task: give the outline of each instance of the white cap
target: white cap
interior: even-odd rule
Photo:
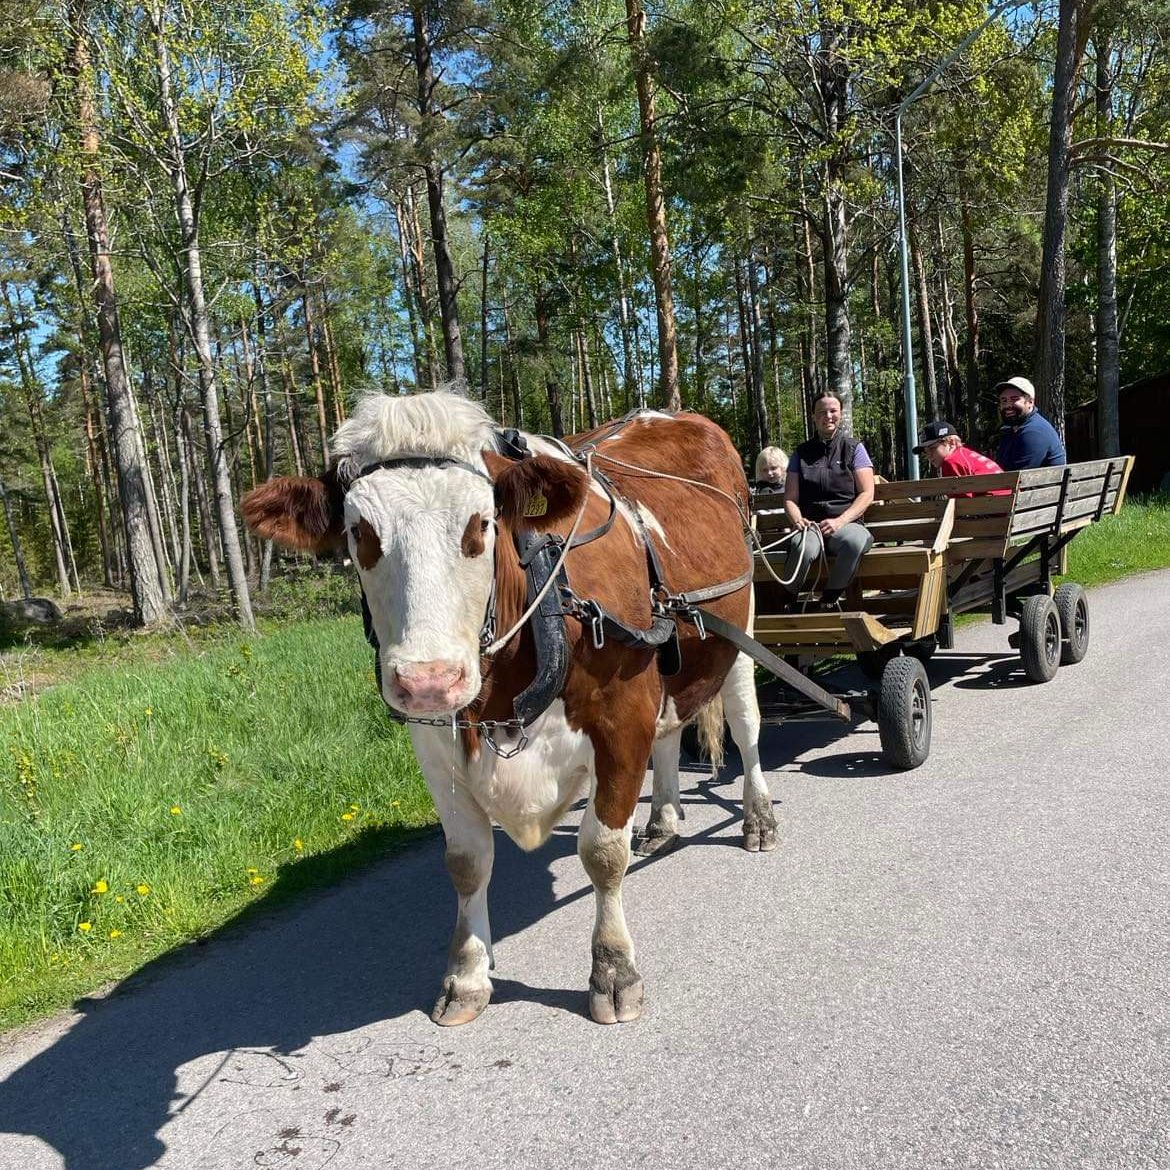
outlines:
[[[1035,400],[1035,391],[1032,382],[1023,376],[1016,376],[996,384],[994,391],[997,395],[1002,388],[1010,387],[1016,390],[1022,395],[1031,400]]]

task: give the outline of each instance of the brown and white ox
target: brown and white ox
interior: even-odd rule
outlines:
[[[513,536],[520,525],[567,534],[582,505],[581,533],[603,523],[610,505],[600,486],[551,442],[527,436],[535,456],[516,462],[496,454],[491,420],[476,403],[444,392],[365,399],[333,439],[336,466],[321,479],[281,477],[249,493],[242,507],[254,532],[288,546],[322,552],[347,545],[361,577],[379,647],[383,700],[405,716],[508,720],[514,697],[534,679],[535,645],[527,625],[492,657],[481,656],[480,635],[495,575],[498,632],[510,630],[525,608],[525,582]],[[621,887],[631,857],[631,829],[649,758],[653,756],[654,782],[648,838],[656,843],[673,838],[680,818],[678,755],[682,727],[718,695],[744,762],[744,846],[753,852],[775,847],[775,821],[757,750],[759,722],[751,662],[726,642],[680,622],[681,671],[660,675],[655,651],[606,641],[600,649],[576,619],[565,618],[571,663],[562,693],[528,729],[529,746],[508,760],[488,750],[477,730],[411,724],[410,735],[446,836],[446,863],[458,897],[458,914],[434,1021],[447,1026],[474,1019],[490,1001],[492,953],[486,894],[493,864],[493,820],[527,851],[543,843],[574,800],[589,793],[578,837],[578,853],[596,893],[588,1009],[598,1022],[630,1021],[640,1015],[644,987],[623,913]],[[608,533],[567,553],[568,580],[578,597],[595,599],[630,626],[651,626],[647,559],[628,509],[636,506],[663,562],[668,586],[677,593],[735,580],[750,564],[735,503],[746,510],[749,496],[738,456],[724,431],[700,415],[640,414],[599,445],[596,462],[625,499]],[[707,604],[711,610],[744,629],[750,628],[751,584]],[[488,479],[456,464],[399,466],[356,474],[399,455],[458,458],[483,471]],[[627,469],[612,460],[705,483],[725,494]]]

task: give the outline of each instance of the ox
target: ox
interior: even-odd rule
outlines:
[[[363,589],[383,700],[406,723],[445,832],[446,862],[459,902],[448,966],[432,1018],[442,1025],[463,1024],[481,1013],[491,998],[492,949],[486,893],[493,865],[493,820],[527,851],[543,843],[571,804],[587,791],[577,850],[596,892],[588,1007],[594,1020],[611,1024],[640,1015],[643,988],[620,892],[631,854],[631,829],[649,758],[653,757],[654,783],[646,850],[675,841],[679,818],[678,752],[682,727],[718,698],[744,762],[744,846],[753,852],[774,848],[777,828],[757,749],[759,722],[751,661],[729,644],[679,620],[677,652],[666,667],[654,647],[598,638],[586,621],[555,615],[566,658],[563,686],[523,734],[508,725],[516,699],[538,674],[537,645],[530,622],[484,656],[485,615],[493,615],[500,638],[522,617],[528,599],[517,539],[538,532],[600,531],[592,541],[569,547],[563,561],[572,590],[639,631],[653,625],[646,539],[652,540],[671,591],[680,592],[741,580],[706,608],[743,630],[751,624],[750,559],[741,528],[749,497],[738,455],[723,430],[699,415],[642,413],[616,427],[576,439],[594,447],[594,463],[614,487],[608,493],[563,446],[528,435],[529,457],[514,460],[499,454],[499,433],[478,404],[442,391],[408,397],[371,396],[363,401],[334,437],[335,466],[321,478],[278,478],[248,494],[242,511],[254,532],[285,545],[322,553],[348,545]]]

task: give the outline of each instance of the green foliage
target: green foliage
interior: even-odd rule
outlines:
[[[106,979],[121,977],[160,953],[213,930],[243,907],[335,878],[343,868],[380,854],[434,819],[404,731],[385,720],[359,624],[351,618],[311,621],[255,640],[226,636],[195,654],[159,664],[96,666],[71,681],[0,713],[0,968],[0,1027],[61,1006]]]

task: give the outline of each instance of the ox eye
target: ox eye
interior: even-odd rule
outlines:
[[[481,522],[481,533],[486,534],[490,525],[490,521],[485,518]]]

